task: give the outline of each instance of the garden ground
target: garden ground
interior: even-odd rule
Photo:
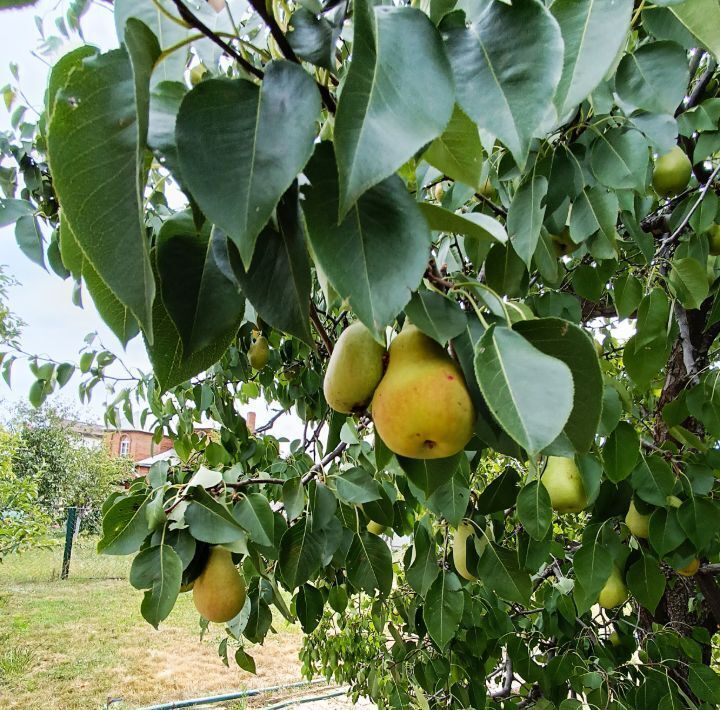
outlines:
[[[142,594],[128,585],[129,558],[97,557],[93,541],[85,540],[74,548],[69,581],[58,580],[62,548],[30,552],[8,559],[0,565],[0,706],[4,710],[40,708],[58,710],[105,708],[110,700],[113,710],[126,710],[156,703],[291,683],[301,680],[298,653],[301,643],[300,631],[280,618],[274,625],[277,633],[269,635],[264,645],[248,648],[257,665],[257,676],[238,669],[232,662],[227,669],[217,656],[217,641],[222,632],[218,627],[200,641],[198,617],[189,594],[182,595],[170,616],[157,632],[141,618],[139,609]],[[279,700],[279,696],[262,696],[249,703],[258,707]],[[321,693],[318,688],[295,691],[299,695]],[[235,702],[233,708],[245,707]]]

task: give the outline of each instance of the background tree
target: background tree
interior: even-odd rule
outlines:
[[[720,701],[720,681],[711,664],[720,620],[717,417],[718,229],[720,11],[716,0],[560,0],[372,2],[204,2],[115,0],[118,49],[101,54],[89,43],[63,56],[52,68],[42,120],[28,124],[13,86],[6,91],[18,131],[1,145],[23,186],[6,185],[1,215],[30,256],[86,290],[123,344],[142,333],[154,369],[133,388],[119,382],[107,419],[116,422],[121,408],[148,400],[143,418],[174,437],[181,466],[161,466],[105,503],[101,553],[135,555],[129,582],[145,592],[142,613],[155,626],[168,616],[179,592],[197,584],[205,616],[228,623],[221,653],[254,670],[246,644],[261,642],[272,626],[271,605],[310,634],[304,655],[307,672],[323,667],[384,707],[716,707]],[[29,396],[36,405],[79,370],[81,398],[104,380],[113,355],[90,344],[78,364],[30,361],[37,380]],[[251,436],[235,405],[259,395],[306,422],[305,435],[283,451],[269,421]],[[207,416],[219,424],[219,442],[194,433],[193,424]],[[365,328],[358,351],[337,339],[355,321]],[[333,350],[343,364],[323,392],[323,377]],[[398,560],[388,545],[390,531],[411,540]],[[382,347],[411,320],[379,363],[366,337]],[[78,26],[78,5],[62,28]]]

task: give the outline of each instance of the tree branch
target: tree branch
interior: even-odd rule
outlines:
[[[315,304],[311,300],[310,307],[310,319],[319,335],[329,355],[331,355],[333,351],[333,343],[328,334],[321,321]]]
[[[679,336],[682,352],[683,363],[687,374],[687,379],[690,384],[694,385],[698,383],[697,371],[694,347],[691,340],[691,336],[687,313],[684,307],[676,301],[674,311],[679,330]]]
[[[284,479],[272,478],[251,478],[233,483],[225,483],[226,487],[234,489],[241,489],[247,486],[254,485],[268,484],[277,485],[282,485],[286,482]]]
[[[343,453],[347,449],[348,444],[342,441],[338,446],[326,455],[319,463],[314,465],[303,477],[301,480],[303,485],[307,484],[311,480],[319,473],[322,471],[325,466]]]
[[[489,698],[498,699],[509,697],[512,689],[513,673],[513,666],[511,658],[506,651],[506,656],[503,670],[504,676],[503,684],[501,688],[497,690],[491,691],[488,694]]]
[[[173,0],[182,19],[224,50],[224,52],[234,59],[247,71],[259,79],[263,78],[264,74],[262,70],[252,65],[238,52],[209,28],[184,4],[182,0]]]
[[[280,410],[269,419],[268,422],[254,430],[253,434],[257,434],[262,433],[271,429],[274,424],[282,415],[287,413],[288,410]]]

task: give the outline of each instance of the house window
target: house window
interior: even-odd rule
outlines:
[[[123,437],[120,442],[119,449],[119,456],[129,456],[130,452],[130,441],[129,437]]]

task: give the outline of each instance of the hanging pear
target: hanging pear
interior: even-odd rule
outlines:
[[[383,361],[385,354],[385,348],[375,340],[371,332],[360,322],[356,321],[343,332],[334,347],[328,366],[323,387],[326,400],[331,408],[338,412],[346,414],[365,408],[372,398],[374,392],[383,375]]]
[[[390,346],[387,370],[376,390],[372,403],[372,416],[378,433],[390,450],[402,456],[419,459],[431,459],[451,456],[462,450],[472,436],[475,419],[475,411],[460,368],[441,346],[412,325],[407,325]]]
[[[203,571],[195,581],[193,589],[193,601],[199,613],[208,621],[220,623],[230,621],[239,613],[245,604],[246,596],[246,588],[244,580],[233,563],[230,550],[219,547],[213,547],[206,565]]]

